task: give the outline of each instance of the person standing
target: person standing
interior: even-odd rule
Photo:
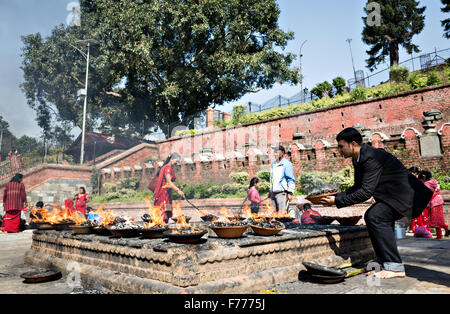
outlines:
[[[293,195],[295,191],[295,184],[294,171],[292,163],[285,158],[286,152],[285,148],[281,144],[278,148],[278,159],[271,164],[270,181],[270,191],[269,196],[275,205],[276,211],[289,211],[289,202],[292,201]]]
[[[75,194],[74,198],[75,204],[75,210],[78,211],[84,215],[86,214],[86,208],[87,204],[89,201],[88,195],[84,187],[80,187],[79,192],[80,193]]]
[[[248,193],[248,198],[251,203],[250,208],[251,206],[251,213],[256,214],[258,214],[260,209],[261,198],[259,193],[257,189],[258,187],[259,179],[255,177],[251,179],[249,188]]]
[[[420,177],[424,182],[425,186],[426,186],[433,192],[433,196],[426,209],[429,215],[429,227],[436,229],[436,239],[440,240],[443,236],[441,228],[445,230],[445,236],[449,236],[448,226],[445,221],[443,210],[443,206],[444,202],[443,198],[440,193],[439,184],[437,180],[432,178],[432,174],[427,171],[423,171],[420,173]]]
[[[25,206],[26,200],[26,196],[25,185],[22,183],[23,175],[19,173],[17,173],[6,186],[4,190],[3,199],[3,205],[5,214],[3,218],[3,222],[2,231],[13,233],[17,233],[20,231],[21,219],[21,214],[22,210]]]
[[[154,193],[154,205],[160,207],[163,212],[164,220],[167,224],[172,215],[172,204],[173,200],[172,191],[175,190],[182,198],[186,198],[184,194],[174,183],[176,180],[176,176],[173,167],[181,161],[181,157],[178,153],[173,153],[168,157],[163,165],[159,170],[156,175],[157,181]]]
[[[410,173],[399,160],[389,153],[382,149],[377,149],[363,143],[361,134],[354,128],[347,128],[337,135],[338,149],[343,158],[352,158],[353,165],[355,170],[354,176],[355,184],[345,192],[324,198],[322,204],[330,206],[335,205],[339,208],[350,206],[364,202],[373,197],[375,202],[366,212],[364,216],[368,231],[378,262],[382,266],[383,270],[375,274],[379,278],[385,279],[406,276],[404,266],[397,247],[394,229],[396,221],[403,217],[410,219],[417,217],[426,206],[432,197],[432,192],[422,183]]]

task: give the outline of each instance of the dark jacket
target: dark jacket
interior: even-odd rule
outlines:
[[[354,186],[350,188],[344,193],[339,193],[336,197],[335,203],[338,208],[346,207],[369,200],[373,196],[376,201],[385,203],[402,215],[410,219],[418,217],[431,199],[432,195],[431,191],[408,171],[400,161],[392,155],[384,150],[374,148],[366,144],[363,144],[360,151],[359,161],[353,159],[353,164],[355,171],[354,177],[355,181]]]

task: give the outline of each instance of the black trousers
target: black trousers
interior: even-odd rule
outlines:
[[[397,263],[401,264],[402,262],[397,246],[397,242],[395,234],[395,221],[399,220],[403,216],[386,204],[382,203],[376,203],[367,210],[364,217],[368,230],[371,241],[379,263]]]

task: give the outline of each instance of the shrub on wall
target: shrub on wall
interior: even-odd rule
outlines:
[[[439,76],[437,72],[438,71],[431,71],[428,75],[427,82],[427,86],[430,86],[443,84],[443,81]]]
[[[231,180],[235,183],[240,184],[246,184],[248,179],[249,174],[246,172],[240,172],[236,173],[231,173],[230,176]]]
[[[302,194],[306,195],[317,192],[324,188],[336,188],[340,191],[343,192],[354,184],[353,169],[352,167],[346,167],[340,171],[332,174],[325,172],[306,172],[301,174],[298,178],[298,182],[297,191]]]
[[[270,171],[261,171],[257,173],[257,177],[262,180],[268,182],[270,181]]]
[[[356,87],[351,93],[351,100],[354,101],[359,101],[367,99],[367,93],[365,88],[361,87]]]
[[[123,178],[117,181],[118,186],[123,189],[126,189],[137,190],[139,186],[139,178],[135,177],[132,177],[128,178]]]
[[[103,189],[105,193],[107,193],[116,192],[117,190],[117,185],[112,183],[104,183],[103,185]]]
[[[406,82],[408,79],[409,74],[409,70],[408,67],[404,66],[395,65],[390,68],[390,79],[395,82]]]
[[[421,88],[426,87],[428,83],[428,79],[427,76],[421,73],[415,72],[417,73],[414,73],[409,77],[408,81],[410,85],[413,89],[417,89]]]

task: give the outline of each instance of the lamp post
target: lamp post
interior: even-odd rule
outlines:
[[[300,48],[299,58],[300,62],[300,70],[301,84],[300,82],[301,86],[301,103],[303,98],[304,99],[303,89],[303,85],[302,68],[302,56],[303,56],[301,52],[304,44],[308,41],[306,39],[302,44]]]
[[[89,67],[90,53],[90,49],[91,45],[95,45],[99,44],[99,42],[93,39],[88,39],[84,40],[80,40],[76,41],[77,44],[81,44],[82,45],[87,46],[87,54],[86,54],[79,49],[73,45],[69,43],[72,47],[79,51],[86,59],[87,63],[86,68],[86,73],[85,88],[83,92],[84,97],[83,114],[82,132],[81,147],[80,160],[80,164],[81,166],[84,162],[84,153],[85,139],[86,117],[87,107],[88,85]]]
[[[355,69],[353,56],[351,47],[351,43],[352,39],[347,39],[346,41],[348,42],[350,49],[352,63],[354,75],[355,83],[356,85],[356,71]]]

